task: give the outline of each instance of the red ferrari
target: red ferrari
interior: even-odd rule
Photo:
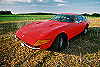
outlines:
[[[16,38],[20,39],[21,43],[22,46],[26,46],[33,49],[40,49],[40,50],[49,48],[53,47],[51,48],[55,50],[59,50],[65,45],[67,45],[67,41],[73,37],[77,35],[82,32],[85,34],[87,33],[89,24],[90,24],[90,21],[85,17],[79,14],[65,13],[60,13],[62,14],[58,14],[54,16],[54,17],[49,20],[42,21],[30,23],[30,24],[24,26],[18,30],[15,34],[15,38]]]

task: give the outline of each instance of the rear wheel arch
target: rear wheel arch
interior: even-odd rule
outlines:
[[[84,35],[86,35],[88,31],[88,28],[89,24],[87,23],[82,33]]]
[[[87,23],[85,27],[87,30],[89,25],[89,24]]]
[[[88,22],[86,25],[87,26],[89,26]]]

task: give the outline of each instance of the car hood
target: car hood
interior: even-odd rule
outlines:
[[[19,31],[20,31],[22,32],[18,35],[20,35],[19,39],[20,38],[22,39],[26,36],[30,37],[32,40],[37,40],[41,38],[41,37],[45,35],[51,31],[55,29],[63,26],[67,24],[69,23],[66,23],[66,24],[58,21],[46,20],[44,21],[35,22],[27,25],[26,25],[19,29]],[[23,36],[24,35],[25,35],[23,38],[21,38]],[[18,32],[17,31],[17,33],[18,33]],[[21,34],[22,34],[24,34],[22,35]]]

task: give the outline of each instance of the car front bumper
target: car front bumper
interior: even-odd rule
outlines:
[[[21,44],[23,47],[26,46],[29,48],[34,49],[38,49],[39,51],[40,47],[38,45],[38,47],[30,45],[21,40],[19,40]],[[18,36],[14,35],[15,39],[18,39],[20,39],[16,37]]]

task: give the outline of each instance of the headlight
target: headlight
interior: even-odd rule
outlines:
[[[51,39],[46,39],[48,40],[37,40],[35,44],[33,45],[36,46],[37,46],[49,43],[51,42]]]

